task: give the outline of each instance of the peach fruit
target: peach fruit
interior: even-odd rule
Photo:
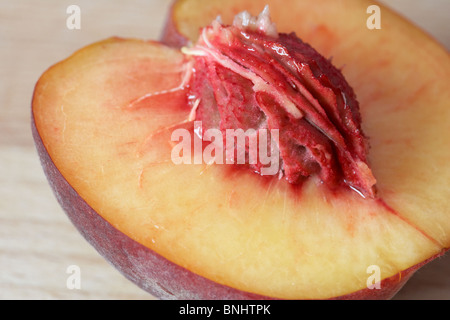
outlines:
[[[368,30],[365,26],[365,10],[371,1],[318,1],[228,0],[179,0],[173,5],[163,41],[171,46],[152,41],[112,38],[88,46],[47,70],[37,82],[32,102],[32,130],[44,170],[57,198],[73,223],[89,242],[127,277],[145,290],[163,299],[390,299],[420,267],[444,253],[450,246],[450,166],[449,132],[450,114],[450,61],[447,51],[427,35],[383,6],[382,30]],[[279,179],[266,179],[246,170],[238,170],[226,165],[175,165],[171,160],[170,132],[172,128],[188,127],[189,108],[185,90],[178,88],[186,71],[186,57],[178,47],[196,41],[200,27],[207,26],[219,13],[225,23],[230,23],[235,14],[244,10],[257,14],[269,3],[273,20],[281,32],[294,32],[340,68],[359,99],[363,128],[370,140],[369,161],[377,183],[379,198],[365,198],[349,190],[330,191],[311,178],[298,189]],[[380,271],[380,281],[375,288],[370,288],[371,265]]]

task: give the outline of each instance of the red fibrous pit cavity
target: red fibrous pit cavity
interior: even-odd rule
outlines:
[[[233,25],[225,26],[218,19],[202,30],[197,44],[182,51],[193,60],[194,71],[189,86],[189,95],[195,103],[194,119],[202,122],[203,129],[215,128],[223,131],[231,129],[279,130],[278,146],[280,158],[278,173],[291,183],[296,184],[309,177],[315,176],[332,188],[343,185],[351,188],[365,197],[375,197],[375,181],[367,160],[368,144],[361,128],[361,119],[358,102],[352,89],[339,70],[310,46],[299,39],[294,33],[286,34],[277,32],[274,24],[270,20],[267,6],[257,18],[245,12],[236,16]],[[262,165],[258,163],[251,165],[253,170],[260,173]]]

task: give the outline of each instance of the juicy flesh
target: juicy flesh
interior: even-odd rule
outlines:
[[[420,49],[402,32],[406,27],[385,12],[384,18],[398,27],[400,35],[390,31],[368,39],[365,46],[353,41],[366,34],[351,23],[353,18],[347,15],[344,31],[318,28],[314,38],[325,52],[330,41],[323,38],[337,32],[332,39],[336,62],[341,63],[347,59],[365,62],[357,67],[344,69],[360,100],[366,133],[371,137],[372,148],[369,155],[383,200],[395,209],[395,214],[375,200],[363,200],[352,192],[331,194],[311,182],[298,191],[274,179],[264,182],[252,173],[231,170],[228,166],[187,165],[175,166],[170,162],[170,128],[184,125],[189,112],[184,92],[157,95],[133,105],[129,103],[151,92],[160,92],[179,86],[185,69],[183,54],[150,42],[111,40],[84,49],[68,60],[47,72],[39,82],[33,102],[33,110],[37,129],[55,165],[83,199],[108,221],[125,234],[181,266],[215,281],[243,290],[280,298],[330,298],[366,288],[369,265],[379,265],[382,278],[391,276],[433,255],[450,246],[449,191],[450,170],[448,166],[449,150],[443,147],[447,142],[449,110],[446,105],[448,98],[448,57],[435,44],[413,29],[411,38],[423,40]],[[370,55],[372,49],[383,43],[383,48],[394,50],[399,55]],[[312,32],[308,21],[297,21],[299,31]],[[339,4],[333,1],[322,9],[331,15]],[[354,26],[352,36],[344,41],[339,32],[347,33]],[[273,5],[274,21],[278,12]]]

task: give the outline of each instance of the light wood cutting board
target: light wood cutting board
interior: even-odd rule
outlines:
[[[114,35],[133,38],[155,39],[159,37],[169,5],[169,0],[96,1],[80,0],[76,1],[56,0],[0,0],[0,299],[154,299],[146,293],[127,280],[99,256],[95,250],[89,246],[70,223],[56,201],[45,178],[35,151],[30,128],[30,105],[34,84],[46,68],[70,55],[74,51],[88,44]],[[450,11],[450,0],[388,0],[384,1],[425,29],[450,49],[450,29],[447,15]],[[416,275],[396,297],[396,299],[450,299],[450,256],[448,255],[419,271]],[[66,27],[67,7],[76,3],[81,9],[81,30],[70,30]],[[68,277],[67,268],[72,265],[80,266],[81,273],[81,289],[67,289],[66,282]]]

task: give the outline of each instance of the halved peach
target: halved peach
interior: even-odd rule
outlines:
[[[218,1],[183,0],[174,4],[171,16],[171,39],[196,39],[198,27],[207,24],[220,13],[226,23],[236,13],[245,9],[256,14],[268,2],[280,31],[294,31],[326,56],[333,56],[334,65],[344,66],[343,72],[354,89],[360,102],[364,128],[372,143],[369,156],[380,194],[380,199],[364,199],[348,189],[333,194],[310,179],[300,188],[294,188],[283,180],[263,178],[251,172],[226,165],[175,165],[171,160],[170,135],[174,128],[189,127],[188,117],[190,112],[185,91],[173,89],[181,84],[187,60],[180,50],[155,42],[113,38],[88,46],[46,71],[37,84],[32,103],[34,136],[44,169],[60,203],[78,229],[102,255],[139,286],[160,298],[199,299],[339,299],[391,298],[418,268],[445,252],[450,247],[449,184],[450,176],[448,138],[450,116],[449,99],[450,60],[446,51],[426,35],[383,7],[383,29],[370,31],[365,26],[366,1],[335,1],[228,1],[224,4]],[[374,269],[381,272],[379,286],[369,289]]]

